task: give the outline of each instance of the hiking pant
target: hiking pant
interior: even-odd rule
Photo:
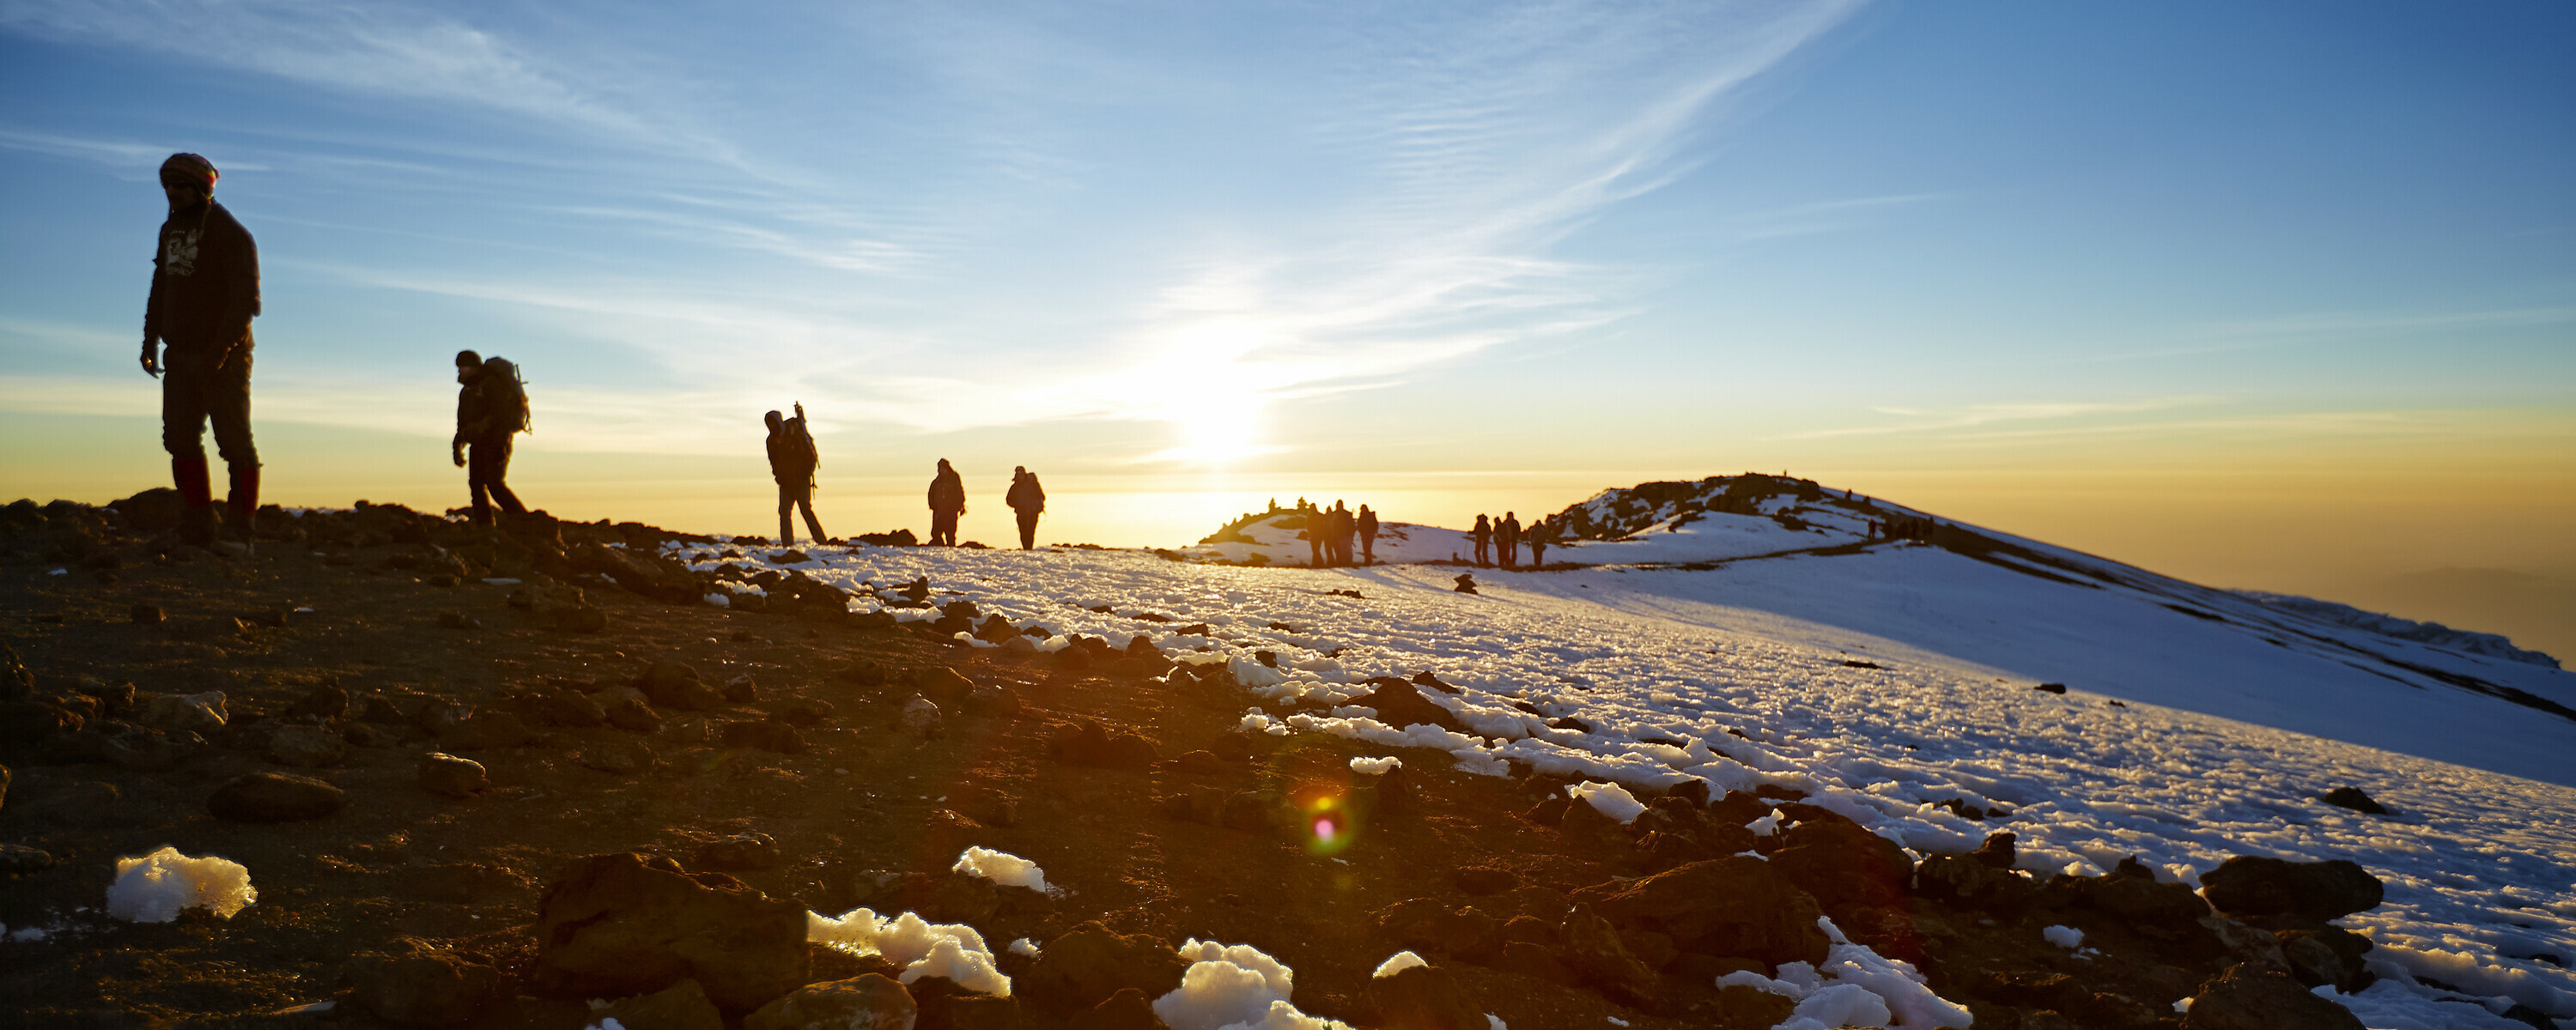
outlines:
[[[791,519],[791,509],[799,509],[813,541],[818,544],[828,539],[811,506],[811,482],[779,482],[778,514],[780,527],[779,547],[791,546],[794,540]]]
[[[1528,546],[1531,554],[1531,567],[1536,568],[1543,566],[1543,553],[1545,548],[1543,544],[1532,543]]]
[[[219,454],[232,470],[237,483],[246,471],[255,479],[259,464],[250,427],[250,380],[252,360],[248,343],[234,350],[231,360],[220,366],[209,366],[209,355],[173,347],[166,350],[167,367],[163,379],[163,445],[175,462],[190,462],[202,467],[205,455],[202,437],[210,421]]]
[[[1496,542],[1499,564],[1504,568],[1512,568],[1516,567],[1517,549],[1516,541],[1500,540]]]
[[[486,525],[494,523],[492,508],[496,502],[501,510],[512,515],[526,514],[526,509],[504,482],[512,450],[511,433],[469,442],[468,463],[469,486],[475,522]]]
[[[1021,549],[1026,550],[1033,549],[1035,532],[1041,512],[1035,511],[1016,511]]]
[[[930,543],[935,546],[955,546],[957,542],[956,535],[960,513],[956,511],[943,511],[934,509]]]
[[[1490,566],[1491,562],[1489,554],[1490,540],[1485,537],[1477,537],[1474,542],[1474,562],[1480,566]]]
[[[1366,534],[1361,537],[1361,552],[1364,560],[1362,564],[1374,564],[1373,550],[1375,534]]]

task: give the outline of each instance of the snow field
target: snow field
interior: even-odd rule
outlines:
[[[1369,714],[1246,714],[1246,732],[1328,732],[1389,746],[1445,750],[1464,771],[1498,775],[1535,770],[1648,793],[1696,778],[1717,790],[1786,785],[1919,853],[1968,850],[1997,828],[2016,832],[2024,870],[2097,874],[2131,854],[2185,884],[2233,854],[2355,859],[2388,883],[2384,905],[2341,921],[2374,939],[2373,967],[2392,979],[2346,1002],[2374,1029],[2419,1026],[2407,1007],[2442,995],[2415,974],[2568,1018],[2576,1014],[2576,822],[2576,789],[2136,701],[2117,709],[2083,688],[2054,696],[1996,679],[1976,662],[1884,661],[1885,669],[1851,668],[1822,616],[1713,625],[1698,594],[1726,572],[1479,573],[1484,595],[1454,594],[1448,569],[1398,566],[1348,570],[1253,569],[1171,562],[1140,551],[1016,552],[863,548],[815,550],[806,574],[844,588],[930,578],[933,605],[960,598],[1060,640],[1081,632],[1121,645],[1139,634],[1185,661],[1223,662],[1262,695],[1331,710],[1370,690],[1359,679],[1430,671],[1460,692],[1423,691],[1471,730],[1387,726]],[[1760,581],[1806,609],[1831,608],[1814,589],[1866,561],[1894,575],[1946,575],[1963,557],[1900,553],[1765,563]],[[2187,649],[2120,656],[2134,676],[2207,677]],[[2368,786],[2401,811],[2373,818],[2320,804],[2314,796],[2345,783]],[[2539,713],[2460,693],[2458,704],[2504,707],[2526,735],[2561,733]],[[2260,716],[2263,684],[2207,683],[2205,693],[2254,698],[2228,711]],[[1937,805],[1948,801],[2010,815],[1973,821]],[[2350,709],[2353,700],[2327,693],[2300,703]],[[1905,1001],[1872,991],[1900,1022]],[[2480,1007],[2439,1002],[2454,1021]],[[1252,660],[1254,650],[1273,651],[1278,670]],[[1887,642],[1865,632],[1835,639]],[[1203,621],[1206,635],[1175,632]]]

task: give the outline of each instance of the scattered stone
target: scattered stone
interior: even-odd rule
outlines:
[[[916,1025],[918,1007],[905,985],[873,972],[851,979],[808,984],[797,988],[760,1007],[743,1020],[744,1030],[909,1030]]]
[[[718,872],[691,876],[669,859],[650,859],[630,852],[591,855],[575,860],[543,894],[534,933],[539,947],[530,985],[551,995],[582,998],[657,991],[687,977],[696,979],[719,1008],[738,1012],[756,1009],[805,983],[810,962],[804,906],[767,897]]]
[[[1113,733],[1097,720],[1083,716],[1073,724],[1059,727],[1049,742],[1049,753],[1059,761],[1073,765],[1142,771],[1151,767],[1158,757],[1156,748],[1151,740],[1133,732],[1123,730]]]
[[[725,708],[725,700],[722,694],[705,684],[694,667],[670,658],[657,659],[635,686],[655,707],[683,711],[717,711]]]
[[[900,711],[899,724],[905,733],[925,739],[933,739],[940,735],[943,721],[939,706],[925,697],[916,693],[907,700]]]
[[[1179,986],[1186,965],[1170,945],[1148,935],[1117,935],[1095,920],[1081,924],[1045,944],[1037,961],[1015,981],[1015,990],[1031,1002],[1061,1017],[1097,1007],[1122,990],[1133,989],[1150,998],[1158,998]]]
[[[350,694],[336,683],[325,683],[314,688],[287,708],[285,715],[292,718],[316,718],[326,721],[337,721],[347,714],[350,703]]]
[[[400,742],[395,735],[377,725],[362,722],[349,724],[341,732],[342,739],[354,747],[388,747]]]
[[[781,858],[776,840],[767,834],[753,832],[702,844],[693,855],[692,865],[706,869],[731,870],[751,870],[773,868],[780,864]]]
[[[1897,844],[1853,823],[1838,819],[1800,821],[1782,835],[1783,845],[1771,858],[1772,863],[1829,910],[1847,904],[1881,906],[1902,903],[1914,865]]]
[[[724,685],[721,692],[726,703],[745,704],[757,701],[759,692],[756,679],[747,673],[730,678]]]
[[[1647,877],[1586,887],[1572,893],[1573,901],[1586,903],[1616,925],[1661,931],[1683,950],[1747,958],[1774,966],[1786,962],[1822,963],[1830,945],[1816,921],[1823,914],[1816,901],[1765,860],[1732,856],[1690,864]]]
[[[2041,683],[2033,687],[2035,691],[2061,695],[2066,694],[2066,686],[2061,683]]]
[[[2344,785],[2329,792],[2321,798],[2325,803],[2371,815],[2386,815],[2389,810],[2358,788]]]
[[[270,735],[266,753],[268,760],[281,764],[303,767],[325,767],[339,764],[346,758],[348,746],[340,737],[322,726],[295,724],[281,727]]]
[[[1417,965],[1386,975],[1371,978],[1368,991],[1377,1011],[1376,1025],[1384,1030],[1490,1030],[1481,1008],[1469,1002],[1454,975],[1437,965]]]
[[[140,727],[129,727],[128,731],[106,737],[99,742],[98,757],[124,768],[150,772],[168,771],[203,750],[206,741],[195,733],[185,731],[169,732]]]
[[[1973,855],[1936,855],[1928,857],[1915,870],[1916,891],[1927,896],[1943,898],[1963,908],[1989,913],[2009,915],[2017,913],[2029,905],[2039,893],[2039,886],[2028,878],[2008,869],[1992,866]]]
[[[1660,980],[1654,969],[1628,950],[1616,928],[1586,905],[1577,903],[1569,913],[1561,929],[1564,945],[1560,954],[1579,978],[1615,1001],[1641,1009],[1654,1010],[1660,1001]]]
[[[618,1000],[592,1014],[603,1019],[614,1018],[628,1030],[724,1030],[722,1014],[708,997],[703,987],[693,979],[683,979],[659,991]]]
[[[188,695],[156,694],[146,698],[136,720],[138,724],[156,729],[211,734],[222,729],[228,721],[225,696],[220,690]]]
[[[463,1024],[506,995],[501,974],[491,966],[409,939],[407,951],[363,954],[349,961],[343,968],[351,987],[351,1000],[360,1008],[389,1021],[407,1026],[439,1027]]]
[[[2384,897],[2383,883],[2358,864],[2345,860],[2300,863],[2259,856],[2233,856],[2201,877],[2206,899],[2219,911],[2238,918],[2287,917],[2320,923],[2378,906]]]
[[[341,810],[347,802],[347,793],[320,779],[297,775],[263,772],[238,777],[218,787],[206,802],[209,812],[217,818],[237,822],[274,823],[325,818]]]
[[[2364,1024],[2343,1007],[2312,993],[2287,974],[2240,965],[2203,985],[2181,1020],[2184,1030],[2364,1030]]]
[[[2011,870],[2017,862],[2016,844],[2018,839],[2013,832],[2000,831],[1989,834],[1981,844],[1970,854],[1970,858],[1987,867],[2000,870]]]
[[[609,724],[621,729],[637,733],[650,734],[659,732],[663,725],[663,719],[641,696],[612,699],[606,706],[606,716]]]
[[[2366,936],[2340,928],[2327,927],[2319,929],[2286,930],[2278,934],[2284,959],[2292,975],[2308,988],[2329,985],[2346,994],[2358,993],[2377,980],[2376,974],[2367,971],[2364,955],[2375,946]]]
[[[591,743],[579,753],[577,761],[586,768],[615,775],[630,777],[645,775],[657,766],[657,756],[643,741],[630,739],[613,739]]]
[[[1467,732],[1468,728],[1455,714],[1425,697],[1415,685],[1408,681],[1393,677],[1371,677],[1366,683],[1377,688],[1370,693],[1352,698],[1345,704],[1375,709],[1378,720],[1400,730],[1413,725],[1428,724],[1456,732]]]
[[[490,786],[485,769],[480,762],[441,752],[433,752],[422,757],[417,768],[417,781],[422,788],[435,794],[460,798],[471,797]]]
[[[992,686],[978,686],[966,697],[963,707],[967,714],[984,717],[1009,717],[1018,715],[1022,709],[1022,703],[1017,693],[1000,687]]]
[[[49,868],[55,864],[55,860],[50,853],[33,847],[11,843],[0,843],[0,875],[17,875]]]

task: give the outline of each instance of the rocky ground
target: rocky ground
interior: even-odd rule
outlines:
[[[1461,775],[1442,752],[1396,750],[1404,768],[1380,777],[1353,772],[1351,740],[1238,733],[1249,699],[1225,679],[1095,640],[1057,655],[963,647],[944,633],[977,625],[970,610],[932,624],[851,615],[831,588],[780,575],[762,612],[706,606],[702,581],[651,554],[670,535],[646,526],[531,522],[500,534],[393,507],[265,518],[255,551],[178,546],[167,498],[145,495],[106,509],[21,502],[0,512],[0,608],[7,620],[0,696],[0,1022],[28,1026],[585,1027],[611,1015],[631,1030],[846,1025],[852,1011],[911,1011],[918,1027],[1153,1027],[1148,1001],[1181,984],[1185,939],[1252,945],[1294,969],[1297,1008],[1362,1027],[1577,1027],[1771,1027],[1790,1017],[1790,999],[1718,977],[1829,958],[1820,913],[1855,941],[1918,966],[1934,991],[1973,1010],[1977,1028],[2361,1026],[2302,985],[2360,985],[2363,940],[2326,922],[2378,902],[2380,884],[2357,866],[2242,860],[2206,875],[2207,897],[2135,869],[2042,882],[2010,869],[2010,814],[1985,812],[1998,835],[1974,855],[1914,857],[1792,794],[1661,797],[1625,826],[1564,795],[1565,779]],[[860,906],[978,928],[1016,985],[1008,999],[976,994],[936,976],[895,985],[895,965],[807,942],[806,910],[834,916]],[[117,860],[166,846],[243,863],[259,897],[229,919],[192,909],[170,923],[125,923],[101,911]],[[951,870],[970,845],[1035,860],[1055,893],[1003,886]],[[1428,676],[1380,682],[1369,707],[1437,716]],[[1430,966],[1373,979],[1381,960],[1409,948]],[[2082,931],[2079,950],[2046,941],[2051,925]],[[938,606],[935,581],[908,595]]]

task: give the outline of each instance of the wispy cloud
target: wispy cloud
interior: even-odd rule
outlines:
[[[2043,401],[1976,404],[1947,409],[1924,409],[1897,407],[1879,407],[1872,409],[1880,414],[1897,417],[1898,421],[1880,425],[1812,430],[1777,435],[1770,439],[1795,440],[1910,434],[1939,434],[1957,436],[1953,431],[2016,422],[2072,420],[2111,414],[2128,414],[2217,404],[2222,398],[2206,394],[2116,401]]]

